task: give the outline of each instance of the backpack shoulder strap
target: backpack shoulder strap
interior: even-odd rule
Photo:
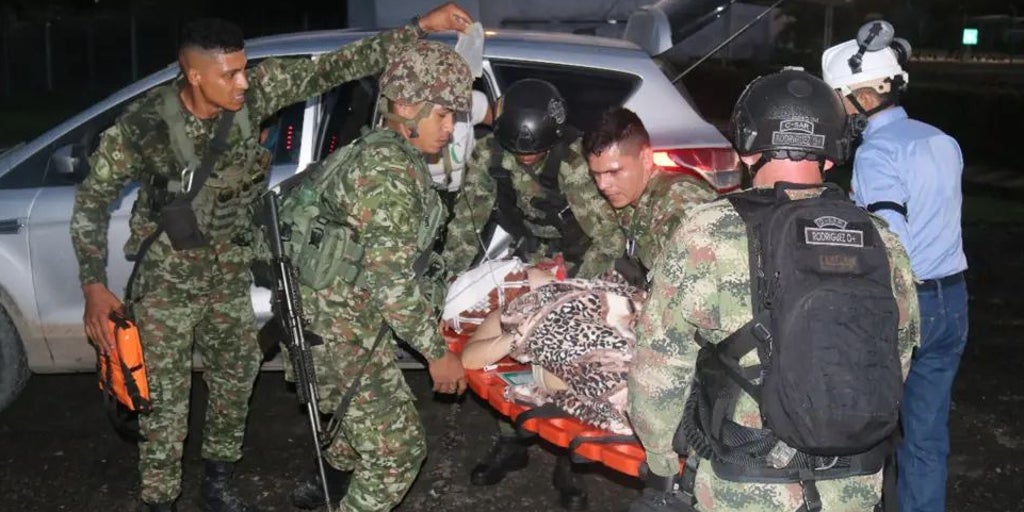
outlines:
[[[173,83],[161,89],[161,99],[158,110],[161,117],[167,125],[171,147],[179,164],[182,169],[189,168],[195,169],[199,164],[199,160],[196,154],[194,142],[188,137],[185,131],[185,120],[182,113],[177,88]]]

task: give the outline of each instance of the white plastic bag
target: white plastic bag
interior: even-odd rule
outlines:
[[[482,69],[484,38],[484,33],[483,28],[480,22],[475,22],[470,27],[467,34],[459,33],[457,42],[455,46],[455,51],[461,55],[468,63],[473,76],[478,79],[482,74]]]

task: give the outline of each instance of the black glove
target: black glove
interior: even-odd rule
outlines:
[[[555,226],[560,229],[564,223],[563,219],[571,213],[568,202],[564,197],[544,194],[531,200],[531,205],[544,214],[539,223]]]
[[[616,259],[614,263],[614,268],[630,285],[641,288],[646,288],[646,277],[647,272],[638,259],[628,257],[624,255]]]

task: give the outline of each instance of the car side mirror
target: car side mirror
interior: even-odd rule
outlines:
[[[85,157],[82,145],[78,144],[69,144],[59,148],[52,153],[49,164],[49,171],[62,179],[76,183],[84,179],[88,172],[88,163]]]

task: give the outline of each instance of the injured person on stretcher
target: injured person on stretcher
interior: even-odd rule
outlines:
[[[617,434],[631,434],[632,430],[626,417],[628,372],[635,346],[634,323],[646,297],[644,291],[617,280],[613,274],[604,279],[559,279],[559,264],[530,266],[513,259],[485,262],[459,277],[450,288],[444,316],[446,327],[469,339],[462,351],[462,363],[467,370],[485,368],[508,356],[532,367],[533,380],[529,383],[509,385],[505,397],[508,401],[533,406],[551,404],[580,421]]]

